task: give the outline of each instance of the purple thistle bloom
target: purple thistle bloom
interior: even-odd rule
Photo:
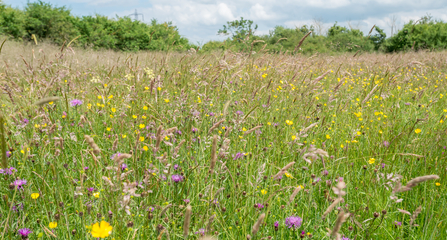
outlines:
[[[75,100],[70,101],[71,106],[73,107],[82,105],[84,103],[82,101],[78,99],[73,99]]]
[[[151,207],[148,208],[147,211],[152,212],[156,209],[155,208],[151,206]]]
[[[182,133],[179,129],[178,131],[177,129],[176,134],[181,135]]]
[[[402,224],[402,222],[396,221],[395,220],[394,224],[396,227],[399,226],[403,225]]]
[[[327,176],[328,175],[328,171],[326,170],[325,169],[322,173],[323,176]]]
[[[236,160],[240,158],[244,157],[244,154],[240,152],[239,152],[234,155],[233,156],[233,160]]]
[[[18,187],[16,188],[19,190],[23,190],[23,185],[26,185],[27,183],[28,182],[24,179],[20,180],[22,179],[19,179],[15,181],[14,182],[13,184]]]
[[[341,240],[350,240],[350,239],[346,237],[342,237]]]
[[[383,167],[381,168],[385,168],[385,166],[386,166],[383,162],[381,166]]]
[[[302,223],[302,219],[298,216],[292,216],[290,217],[289,217],[285,219],[285,223],[288,228],[293,228],[295,229],[300,227]]]
[[[262,107],[266,108],[268,106],[265,104],[263,104]]]
[[[174,170],[177,170],[179,166],[180,165],[176,164],[173,166]]]
[[[86,172],[89,168],[90,167],[84,167],[84,169]]]
[[[187,199],[182,200],[187,204],[191,202],[189,201],[191,200]]]
[[[199,130],[197,128],[193,127],[192,130],[193,133],[195,133]]]
[[[237,116],[238,115],[242,115],[244,113],[241,111],[236,111]]]
[[[261,209],[265,208],[263,207],[265,206],[259,203],[257,203],[256,206],[256,208]]]
[[[19,229],[18,232],[22,237],[23,239],[27,239],[29,234],[33,233],[32,232],[31,230],[27,228],[22,228],[24,229]]]
[[[28,124],[29,122],[29,120],[25,118],[24,117],[23,122],[24,124]]]
[[[204,236],[205,234],[205,229],[204,228],[200,228],[197,232],[194,233],[196,234],[200,234],[198,235]]]
[[[172,175],[171,177],[172,179],[175,183],[182,182],[184,178],[182,177],[184,176],[178,175]]]
[[[411,104],[409,103],[405,103],[406,106],[407,104],[407,106]]]
[[[118,157],[122,154],[118,152],[114,154],[113,154],[110,159],[112,159],[112,160],[116,157],[114,156],[118,156]]]
[[[215,115],[212,111],[211,113],[210,111],[209,116],[215,116]]]
[[[390,144],[388,141],[383,141],[383,143],[384,147],[388,148]]]
[[[121,166],[121,170],[123,171],[128,167],[127,164],[123,163]]]
[[[17,205],[12,207],[12,210],[15,212],[19,212],[19,207],[21,211],[22,209],[23,211],[24,206],[23,203],[21,203]]]
[[[8,158],[11,157],[12,153],[10,151],[6,151],[6,155]]]
[[[90,192],[93,192],[95,190],[93,189],[95,188],[92,187],[88,188],[89,193]]]
[[[277,220],[274,224],[275,229],[276,228],[279,227],[279,222]]]
[[[11,168],[1,169],[0,170],[0,174],[8,175],[12,175],[14,173],[12,172],[17,172],[17,170],[13,167],[9,167]]]

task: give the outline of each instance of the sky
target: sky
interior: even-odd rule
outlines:
[[[127,16],[134,13],[135,9],[143,15],[145,23],[155,18],[159,22],[171,21],[178,28],[181,35],[187,38],[193,43],[201,45],[211,40],[223,40],[227,37],[217,35],[217,31],[228,21],[236,20],[241,18],[253,20],[258,26],[257,34],[267,34],[278,25],[292,28],[319,23],[323,33],[336,22],[342,26],[350,27],[362,30],[366,35],[375,24],[386,31],[387,36],[391,35],[392,26],[394,25],[394,33],[411,20],[416,20],[428,14],[438,20],[447,21],[447,0],[285,0],[277,1],[255,0],[132,0],[42,0],[57,6],[65,6],[69,8],[73,15],[81,16],[99,14],[113,18]],[[3,0],[3,2],[14,7],[23,8],[29,0]],[[139,21],[143,20],[140,14]]]

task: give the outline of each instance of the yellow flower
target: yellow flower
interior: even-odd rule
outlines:
[[[415,129],[415,133],[417,134],[421,133],[421,129]]]
[[[368,162],[370,164],[374,164],[375,162],[375,158],[370,158]]]
[[[148,147],[147,146],[143,146],[143,150],[146,151],[148,151]]]
[[[109,127],[108,126],[107,131],[111,131],[111,128]]]
[[[293,124],[293,121],[287,120],[286,119],[286,124],[291,125]]]
[[[330,139],[331,137],[328,135],[326,135],[326,139]]]
[[[161,87],[157,87],[157,90],[160,91],[161,89]]]
[[[142,143],[143,142],[145,138],[144,137],[140,137],[139,139]]]
[[[267,194],[267,191],[264,189],[262,189],[261,191],[261,195],[262,193],[263,195]]]
[[[36,199],[41,195],[38,193],[32,193],[31,196],[32,199]]]
[[[139,126],[142,130],[145,126],[144,124],[140,124]]]
[[[93,192],[93,196],[96,198],[99,198],[100,193],[98,192],[94,193]]]
[[[54,104],[53,103],[53,101],[49,102],[50,105]]]
[[[294,136],[293,134],[291,138],[293,139],[291,140],[293,140],[297,139],[296,138],[295,134]]]
[[[165,140],[169,140],[169,137],[167,136],[165,136]]]
[[[437,185],[435,186],[440,186],[442,184],[438,182],[434,183]]]
[[[125,133],[123,136],[122,134],[122,138],[126,138],[126,137]]]
[[[293,180],[293,176],[289,173],[287,171],[284,175],[289,178],[292,178]]]
[[[102,221],[99,223],[97,223],[93,224],[91,231],[92,236],[95,238],[104,238],[108,237],[113,229],[113,228],[108,222]]]
[[[169,99],[165,99],[163,100],[167,103],[169,103]]]
[[[149,108],[147,106],[143,106],[143,110],[147,110]]]
[[[245,132],[246,131],[248,130],[244,127],[244,128],[241,130]]]
[[[138,117],[135,115],[131,116],[135,119]]]
[[[57,222],[50,222],[49,224],[49,228],[52,229],[57,227]]]
[[[361,132],[357,131],[357,135],[361,135]]]
[[[100,95],[97,96],[98,99],[102,99],[102,96]]]
[[[115,113],[116,112],[116,108],[112,108],[111,111]]]
[[[113,95],[111,95],[107,98],[110,99],[114,98],[113,97]]]

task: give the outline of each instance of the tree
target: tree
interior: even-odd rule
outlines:
[[[247,35],[253,35],[259,26],[252,21],[253,20],[246,20],[242,16],[240,20],[230,21],[227,22],[227,25],[223,25],[223,29],[220,29],[218,32],[219,35],[227,35],[231,34],[233,39],[238,41],[239,42],[245,39]]]
[[[375,26],[375,30],[377,33],[371,36],[370,37],[371,41],[373,42],[375,46],[375,50],[379,50],[380,47],[384,42],[386,38],[386,34],[383,29],[382,29],[377,26]]]

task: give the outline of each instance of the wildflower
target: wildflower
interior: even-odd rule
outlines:
[[[274,223],[274,227],[277,228],[279,227],[279,222],[277,221]]]
[[[148,147],[147,146],[143,146],[143,150],[146,151],[148,151]]]
[[[91,187],[87,189],[89,192],[93,192],[95,190],[93,189],[95,188]]]
[[[193,127],[192,130],[193,133],[195,133],[199,130],[198,129]]]
[[[242,152],[239,152],[234,155],[233,156],[233,160],[236,160],[241,158],[245,156],[244,155]]]
[[[294,136],[293,134],[291,138],[293,139],[291,140],[293,140],[297,139],[296,138],[295,134]]]
[[[119,157],[121,154],[122,153],[118,152],[114,154],[113,154],[110,159],[112,159],[112,161],[115,157],[115,156]]]
[[[375,158],[370,158],[368,162],[370,164],[374,164],[375,162]]]
[[[212,111],[211,113],[210,111],[209,116],[215,116],[215,115]]]
[[[75,100],[70,101],[71,106],[73,107],[82,105],[84,103],[82,101],[78,99],[73,99]]]
[[[27,183],[27,181],[23,179],[21,179],[23,180],[19,179],[13,182],[15,183],[13,183],[17,188],[19,190],[23,190],[23,185],[26,185]]]
[[[187,199],[182,200],[187,204],[191,203],[190,202],[190,201],[191,200]]]
[[[416,129],[414,130],[416,134],[417,134],[421,133],[421,129]]]
[[[26,125],[27,124],[29,123],[29,120],[25,118],[24,118],[22,122]]]
[[[322,173],[323,176],[327,176],[328,175],[328,171],[327,170],[323,170]]]
[[[91,231],[92,237],[97,238],[104,238],[109,236],[113,228],[108,222],[102,221],[99,223],[97,223],[93,224]]]
[[[239,115],[243,115],[243,112],[241,111],[236,111],[236,114]]]
[[[173,166],[174,170],[176,170],[180,167],[178,166],[180,165],[176,164]]]
[[[21,211],[22,209],[23,211],[24,205],[25,204],[21,203],[17,205],[14,205],[12,208],[12,210],[15,212],[19,212],[19,208],[18,210],[19,207]]]
[[[261,193],[263,195],[267,194],[267,192],[264,188],[263,190],[262,188]]]
[[[12,175],[14,173],[12,172],[17,172],[17,170],[13,167],[9,167],[11,168],[0,169],[0,174],[8,175]]]
[[[293,123],[293,121],[287,120],[286,121],[287,126],[288,125],[292,125]]]
[[[140,124],[139,127],[141,129],[142,129],[146,126],[144,124]]]
[[[183,176],[179,175],[172,175],[171,177],[172,179],[175,183],[182,182],[184,178]]]
[[[285,219],[285,223],[288,228],[293,228],[295,229],[300,227],[302,223],[302,219],[298,216],[292,216],[290,217],[289,217]]]
[[[387,141],[383,141],[384,148],[385,147],[389,147],[390,143]]]
[[[402,224],[402,222],[396,221],[394,223],[395,227],[401,226]]]
[[[167,103],[169,103],[169,99],[165,99],[163,100]]]
[[[206,235],[205,234],[205,229],[204,228],[200,228],[197,232],[194,233],[202,236]]]
[[[22,239],[27,239],[29,234],[33,233],[32,232],[31,230],[27,228],[22,228],[24,229],[19,229],[18,232],[22,237]]]
[[[57,222],[50,222],[49,224],[49,228],[52,229],[56,228],[57,226]]]
[[[121,166],[121,170],[123,171],[127,169],[128,165],[127,167],[127,164],[123,163]]]
[[[36,199],[41,195],[38,193],[32,193],[31,196],[32,199]]]
[[[264,208],[264,205],[263,205],[259,203],[258,203],[254,205],[256,206],[255,207],[259,209],[259,210]]]
[[[440,186],[442,184],[438,182],[435,183],[436,186]]]
[[[292,178],[293,180],[293,177],[290,173],[286,172],[285,171],[284,175],[289,178]]]
[[[99,198],[100,193],[98,192],[94,193],[93,192],[93,196],[96,198]]]
[[[156,209],[153,207],[149,207],[147,210],[147,211],[152,212]]]

